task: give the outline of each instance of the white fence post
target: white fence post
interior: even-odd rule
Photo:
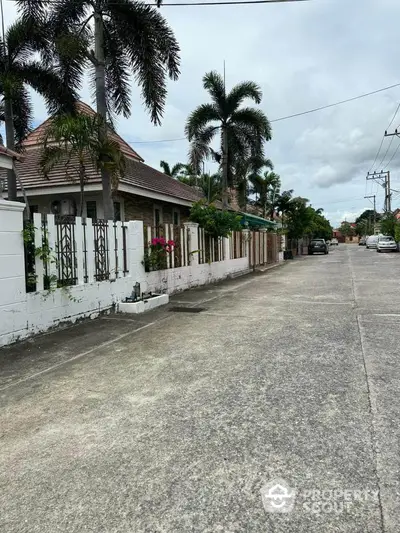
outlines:
[[[231,258],[230,247],[231,242],[230,237],[223,237],[222,250],[223,248],[223,256],[222,260],[228,260]]]
[[[198,232],[198,223],[192,222],[185,222],[184,227],[188,230],[189,234],[189,239],[188,260],[188,264],[195,266],[199,264],[199,254],[198,249],[199,251]]]
[[[77,279],[77,285],[84,285],[84,264],[83,243],[83,239],[84,239],[83,235],[82,218],[77,216],[75,219],[75,246],[77,265],[76,271]]]
[[[247,257],[249,261],[249,269],[251,265],[250,250],[250,230],[248,229],[243,229],[242,231],[243,235],[244,247],[244,257]]]
[[[42,229],[42,216],[38,213],[34,213],[33,217],[34,227],[34,243],[36,251],[43,246]],[[42,259],[39,256],[40,254],[35,255],[35,263],[36,285],[36,291],[43,291],[44,287],[44,267]]]
[[[92,218],[86,218],[86,255],[88,284],[95,280],[95,265],[94,242],[94,231],[92,222]]]
[[[144,230],[142,221],[128,221],[128,238],[127,242],[128,250],[128,258],[129,276],[133,278],[133,281],[141,283],[145,280],[145,269],[143,264],[144,254]]]

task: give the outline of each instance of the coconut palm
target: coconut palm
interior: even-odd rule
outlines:
[[[177,180],[181,172],[185,167],[185,165],[181,163],[177,163],[171,168],[168,162],[161,160],[160,162],[160,166],[163,171],[163,173]]]
[[[53,118],[46,129],[42,140],[43,146],[40,161],[40,165],[45,177],[48,178],[53,168],[61,163],[65,168],[66,174],[72,181],[79,180],[80,188],[80,216],[82,216],[84,201],[84,187],[87,180],[87,173],[88,167],[93,167],[99,172],[105,169],[111,178],[113,188],[117,189],[119,178],[124,174],[125,160],[120,150],[119,144],[108,137],[99,136],[99,129],[103,128],[103,118],[98,115],[89,115],[81,113],[72,115],[58,115]]]
[[[253,188],[254,190],[254,184],[251,178],[255,178],[264,167],[273,170],[274,166],[271,160],[256,156],[252,156],[245,158],[238,158],[233,167],[233,180],[234,186],[238,194],[238,201],[242,209],[246,209],[250,189],[249,184],[253,184]],[[252,190],[253,194],[259,191]]]
[[[267,207],[269,208],[271,219],[273,215],[275,207],[275,203],[278,197],[280,186],[280,176],[272,171],[266,171],[264,175],[254,174],[250,175],[250,180],[253,186],[252,192],[258,195],[256,202],[262,209],[264,219],[267,214]]]
[[[262,97],[261,89],[257,84],[251,81],[242,82],[237,85],[226,95],[224,79],[217,72],[213,71],[206,74],[203,78],[203,85],[211,97],[211,103],[202,104],[193,111],[188,118],[185,128],[186,135],[191,143],[189,155],[191,163],[197,171],[200,163],[207,157],[214,156],[216,160],[221,162],[223,185],[223,205],[226,210],[228,203],[229,168],[238,157],[263,156],[263,143],[271,139],[271,126],[266,116],[260,109],[249,107],[241,107],[245,99],[252,99],[256,104],[260,104]],[[210,146],[217,133],[220,134],[221,148],[219,153],[214,151]]]
[[[87,60],[92,69],[97,111],[104,119],[104,126],[100,132],[101,136],[106,137],[105,120],[115,114],[129,117],[131,110],[130,84],[132,74],[141,89],[145,106],[149,111],[153,124],[160,124],[164,109],[167,92],[167,77],[176,80],[179,74],[179,46],[172,31],[159,10],[143,3],[130,0],[56,0],[16,0],[24,14],[30,13],[38,18],[42,17],[48,5],[52,11],[50,28],[55,37],[63,36],[67,40],[72,36],[75,42],[78,38],[87,44],[86,54]],[[113,210],[110,177],[104,169],[102,175],[104,213],[106,218],[112,218]]]
[[[50,113],[72,110],[76,94],[62,80],[59,73],[51,63],[40,61],[35,54],[46,51],[48,57],[48,40],[44,34],[44,30],[42,25],[30,17],[18,20],[7,29],[4,39],[0,38],[0,95],[1,100],[0,117],[5,123],[7,147],[13,150],[19,149],[22,141],[30,130],[32,118],[32,105],[28,90],[28,86],[32,88],[44,97]],[[16,200],[16,177],[13,170],[9,170],[7,175],[8,187],[8,200]]]

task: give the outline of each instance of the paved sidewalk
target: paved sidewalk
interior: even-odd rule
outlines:
[[[0,351],[0,531],[7,533],[103,532],[108,533],[237,533],[241,532],[268,533],[397,533],[399,510],[399,466],[398,431],[400,367],[398,360],[400,290],[397,283],[400,254],[387,257],[356,247],[342,246],[327,256],[312,256],[271,271],[176,295],[168,308],[187,305],[203,309],[197,313],[185,313],[162,309],[135,318],[110,315]],[[298,493],[292,513],[266,513],[259,493],[264,484],[280,477]],[[348,506],[338,505],[348,498]]]

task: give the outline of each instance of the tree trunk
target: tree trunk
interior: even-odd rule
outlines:
[[[14,150],[15,148],[14,128],[13,117],[13,113],[12,102],[8,99],[4,99],[5,128],[6,130],[6,140],[7,148]],[[17,191],[16,178],[15,173],[13,169],[9,169],[7,172],[7,194],[8,200],[13,201],[17,201]]]
[[[228,207],[228,149],[228,134],[226,126],[222,126],[222,188],[223,186],[222,198],[223,210],[226,210]]]
[[[82,217],[83,215],[84,197],[84,193],[85,173],[85,169],[84,165],[81,161],[80,164],[79,176],[80,184],[80,209],[79,216]]]
[[[95,81],[96,99],[97,113],[102,117],[104,122],[101,128],[100,135],[103,139],[107,136],[107,131],[106,121],[107,117],[107,105],[105,83],[105,67],[104,44],[104,28],[101,14],[96,12],[94,16],[95,26]],[[104,219],[109,220],[114,220],[114,210],[111,187],[111,182],[109,173],[104,168],[101,172],[102,182]]]

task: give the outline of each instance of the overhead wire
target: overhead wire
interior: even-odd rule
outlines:
[[[368,174],[373,169],[381,151],[385,137],[385,133],[382,136],[381,142],[376,155],[373,163],[368,171]],[[387,131],[393,123],[398,112],[400,108],[400,103],[399,103],[391,120],[386,130]],[[386,157],[390,147],[393,141],[393,137],[392,139],[387,150],[381,162],[380,167],[383,161]]]
[[[400,86],[400,82],[392,85],[347,99],[339,101],[334,103],[293,114],[285,116],[270,120],[271,123],[274,123],[305,115],[320,111],[326,109],[330,108],[373,95]],[[166,139],[151,141],[129,141],[129,144],[146,144],[168,142],[173,142],[187,140],[187,137],[179,137],[181,138]],[[383,136],[380,148],[374,161],[373,166],[378,158],[383,143],[384,137]],[[398,110],[397,110],[392,120],[393,122],[396,115]],[[400,103],[398,108],[400,110]],[[390,125],[393,123],[391,121]]]

